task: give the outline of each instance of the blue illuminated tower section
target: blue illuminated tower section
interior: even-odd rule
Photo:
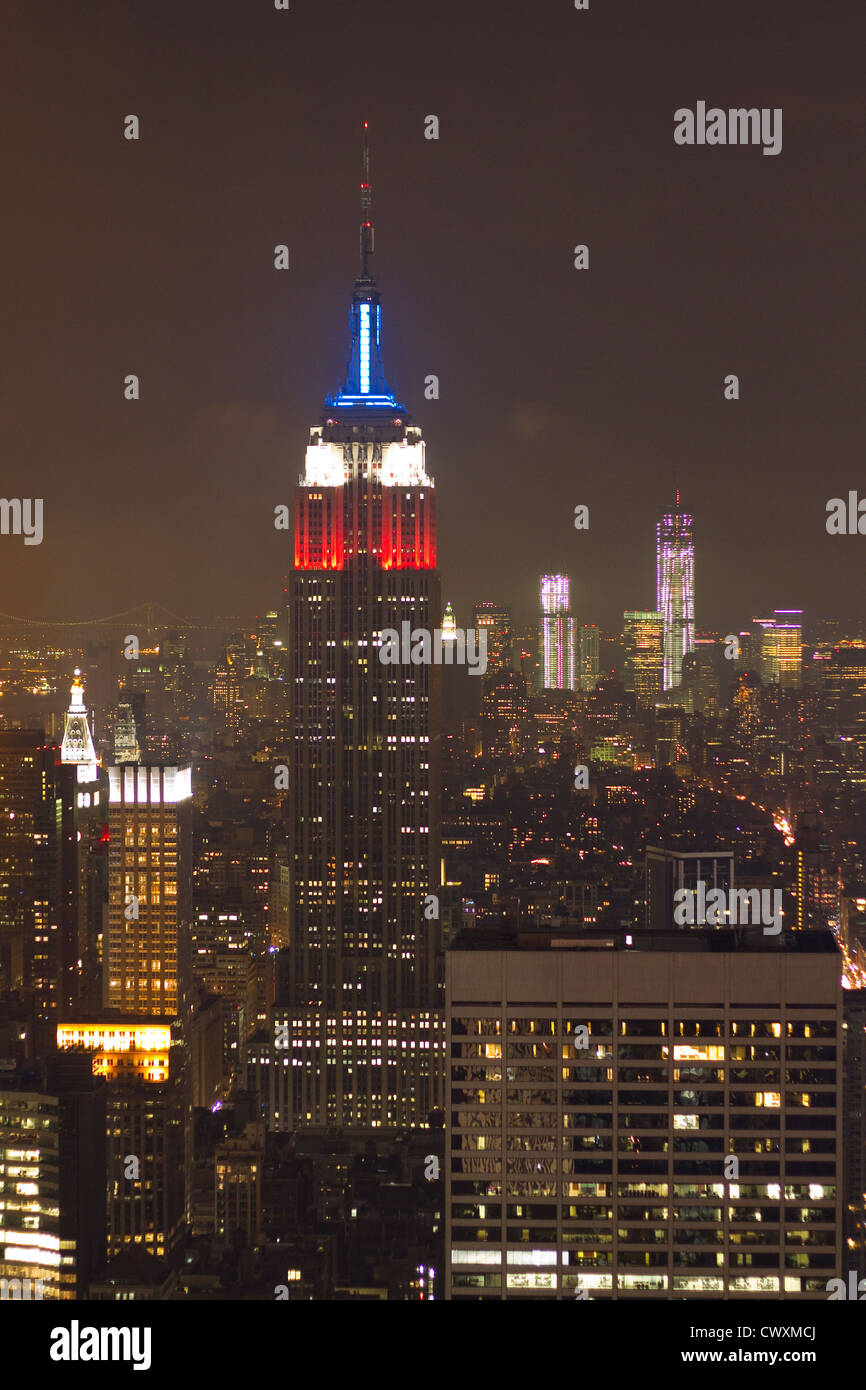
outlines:
[[[336,394],[326,399],[325,406],[343,409],[360,406],[370,410],[397,411],[405,416],[405,406],[397,402],[387,385],[381,351],[381,308],[378,287],[369,270],[369,256],[373,253],[374,233],[371,218],[372,189],[370,175],[369,128],[365,122],[361,176],[360,274],[355,283],[350,312],[350,328],[351,354],[344,383]]]
[[[677,489],[675,510],[663,516],[657,527],[657,610],[662,615],[664,624],[663,669],[663,686],[666,691],[681,684],[683,655],[694,650],[695,640],[694,601],[694,547],[693,516],[681,510],[679,489]]]

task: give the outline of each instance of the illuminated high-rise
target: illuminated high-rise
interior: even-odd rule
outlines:
[[[0,987],[33,991],[36,1014],[45,1041],[50,1041],[59,1012],[74,995],[78,916],[78,844],[76,836],[76,768],[61,763],[61,750],[39,729],[13,729],[0,731]]]
[[[575,690],[575,657],[574,620],[570,613],[569,600],[569,581],[566,575],[544,575],[541,581],[542,685],[544,689]]]
[[[25,1295],[36,1299],[61,1297],[61,1274],[59,1188],[59,1148],[60,1118],[58,1097],[46,1095],[36,1078],[28,1084],[13,1077],[0,1089],[0,1279],[31,1282]]]
[[[189,1079],[185,1047],[172,1045],[171,1026],[184,1022],[191,993],[191,768],[123,762],[109,768],[109,824],[108,931],[103,943],[103,1004],[113,1013],[98,1021],[79,1017],[58,1028],[58,1046],[63,1049],[86,1048],[93,1053],[93,1070],[107,1079],[108,1203],[107,1256],[115,1257],[128,1245],[139,1245],[156,1257],[169,1254],[182,1233],[186,1200],[184,1174],[189,1172]],[[135,734],[120,741],[131,752]]]
[[[555,941],[505,927],[482,945],[467,931],[447,951],[447,1013],[452,1045],[446,1122],[445,1217],[445,1298],[456,1301],[527,1300],[827,1299],[827,1277],[848,1269],[842,1239],[844,998],[836,943],[829,932],[814,932],[808,955],[758,929],[688,932],[582,933]],[[737,1158],[736,1179],[725,1180],[727,1155]],[[498,1099],[511,1090],[513,1106]]]
[[[379,291],[368,264],[373,247],[369,150],[365,132],[361,184],[361,263],[350,310],[351,344],[345,383],[325,404],[321,424],[312,429],[295,501],[294,570],[290,580],[290,683],[292,743],[288,827],[290,890],[290,1001],[274,1028],[275,1069],[285,1073],[284,1094],[277,1107],[292,1128],[306,1124],[365,1128],[426,1124],[430,1111],[442,1102],[441,977],[437,889],[439,882],[438,712],[441,668],[427,664],[388,665],[380,660],[384,629],[438,629],[443,614],[436,564],[435,486],[427,472],[423,437],[387,385],[381,352],[382,316]]]
[[[186,962],[191,926],[191,842],[191,773],[189,768],[125,764],[109,768],[109,878],[108,939],[103,944],[103,1005],[136,1016],[171,1018],[181,1011],[187,973]]]
[[[802,610],[776,610],[772,618],[754,620],[760,632],[760,676],[764,684],[777,685],[784,689],[800,689],[802,681]]]
[[[637,709],[652,709],[662,691],[664,619],[662,613],[646,611],[626,611],[623,616],[623,630],[625,654],[624,667],[624,684],[626,691],[634,694]]]
[[[491,679],[501,672],[511,668],[512,617],[510,608],[488,602],[483,602],[475,605],[474,614],[475,629],[485,629],[487,633],[487,677]]]
[[[683,656],[694,649],[695,635],[694,587],[694,540],[692,515],[682,510],[677,489],[675,510],[665,514],[657,525],[657,609],[664,617],[663,687],[667,690],[681,684]]]
[[[10,1298],[29,1300],[84,1298],[96,1265],[104,1258],[106,1215],[106,1102],[104,1082],[93,1074],[87,1054],[75,1058],[52,1050],[38,1066],[19,1065],[12,1074],[4,1070],[0,1082],[0,1302]]]
[[[583,623],[580,633],[579,682],[582,691],[594,691],[598,682],[600,673],[600,631],[596,625]]]

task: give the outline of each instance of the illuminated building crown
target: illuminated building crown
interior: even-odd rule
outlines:
[[[368,269],[372,240],[368,129],[365,123],[361,187],[361,266],[352,301],[352,345],[346,380],[340,393],[327,400],[321,424],[310,431],[304,470],[295,500],[294,569],[342,570],[349,566],[374,564],[382,569],[436,569],[435,481],[427,474],[422,429],[407,422],[404,409],[386,386],[380,350],[380,314],[378,289]]]
[[[70,703],[65,719],[65,726],[61,749],[61,763],[77,765],[77,781],[82,782],[96,781],[98,764],[87,717],[87,712],[84,702],[84,691],[81,671],[76,667],[72,686]]]

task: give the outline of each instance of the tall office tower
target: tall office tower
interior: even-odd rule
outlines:
[[[574,621],[569,608],[569,581],[566,575],[544,575],[541,580],[542,684],[544,689],[574,690],[575,686],[575,660]]]
[[[705,892],[720,889],[727,895],[734,886],[734,856],[732,851],[718,848],[703,850],[683,842],[675,845],[647,847],[645,862],[646,908],[646,927],[654,931],[671,930],[675,928],[674,913],[677,893],[686,889],[696,898],[698,882],[706,884]]]
[[[697,636],[693,651],[684,655],[682,669],[682,686],[688,697],[687,707],[690,713],[703,715],[706,719],[716,719],[719,714],[721,692],[720,669],[720,648],[717,639]]]
[[[265,1161],[266,1127],[262,1120],[247,1124],[244,1134],[227,1138],[216,1147],[214,1158],[214,1232],[220,1240],[231,1240],[241,1231],[246,1242],[254,1243],[257,1237],[262,1238],[262,1193]]]
[[[626,611],[623,616],[623,639],[625,652],[624,667],[624,686],[627,692],[634,693],[637,710],[653,709],[662,691],[663,671],[663,659],[664,619],[662,613],[647,611]]]
[[[60,1117],[58,1097],[45,1094],[41,1075],[39,1071],[3,1077],[0,1088],[0,1279],[21,1281],[12,1287],[19,1298],[61,1298],[60,1181],[59,1165]]]
[[[816,927],[826,927],[840,912],[840,888],[841,866],[838,853],[834,853],[829,822],[820,811],[806,810],[799,815],[796,822],[794,848],[796,881],[796,926],[798,930]]]
[[[102,842],[107,804],[107,778],[100,772],[84,700],[84,687],[81,671],[76,668],[65,723],[60,762],[69,771],[67,781],[76,783],[72,796],[65,797],[62,823],[64,845],[68,856],[75,861],[69,868],[77,877],[75,885],[68,883],[66,892],[76,900],[68,903],[61,931],[60,1009],[65,1018],[77,1008],[82,999],[90,999],[97,979],[94,948],[104,927],[102,905],[104,846]]]
[[[0,1298],[85,1298],[89,1280],[104,1255],[106,1215],[106,1130],[105,1083],[93,1074],[87,1057],[68,1058],[51,1050],[44,1065],[20,1066],[0,1079]]]
[[[678,705],[659,706],[656,712],[655,745],[655,763],[658,768],[675,765],[687,760],[687,734],[688,728],[685,712],[682,706]]]
[[[506,668],[486,683],[482,702],[481,721],[483,748],[486,755],[506,759],[518,758],[524,754],[529,740],[529,711],[526,682],[523,676]]]
[[[167,685],[169,679],[168,662],[159,642],[149,646],[141,645],[138,660],[123,663],[129,670],[124,674],[123,698],[129,701],[138,716],[138,733],[143,752],[150,761],[168,763],[179,760],[179,737],[173,721],[173,704]]]
[[[527,688],[531,691],[537,688],[540,667],[538,647],[538,637],[537,624],[533,624],[512,630],[511,655],[511,665],[513,670],[523,676],[527,683]]]
[[[21,988],[32,995],[43,1043],[49,1043],[60,1006],[71,988],[77,952],[78,901],[75,780],[75,768],[60,765],[60,751],[40,729],[0,731],[0,980],[5,988]]]
[[[290,1048],[279,1059],[291,1063],[293,1123],[361,1128],[427,1124],[429,1112],[440,1105],[444,1075],[441,1033],[442,974],[438,914],[426,900],[439,886],[440,795],[438,786],[440,666],[382,663],[385,630],[437,629],[443,611],[436,565],[435,489],[426,469],[424,440],[386,383],[381,352],[382,317],[379,292],[368,265],[373,246],[369,149],[365,125],[361,186],[361,264],[351,303],[351,347],[345,383],[326,403],[321,425],[313,428],[295,501],[294,570],[290,578],[291,708],[293,751],[290,770],[291,998],[287,1016]]]
[[[107,1168],[108,1209],[107,1254],[110,1260],[132,1245],[140,1246],[155,1257],[169,1256],[182,1236],[187,1202],[186,1184],[190,1173],[191,1132],[188,1083],[182,1058],[171,1055],[171,1073],[168,1081],[118,1080],[107,1087],[107,1125],[108,1145]],[[129,1162],[130,1155],[135,1157],[138,1165],[133,1169]]]
[[[187,767],[124,763],[109,768],[109,838],[108,930],[103,942],[103,1005],[126,1016],[122,1024],[75,1024],[58,1036],[58,1045],[95,1048],[95,1068],[107,1077],[108,1191],[107,1255],[112,1259],[133,1244],[159,1257],[169,1254],[182,1234],[187,1199],[185,1184],[191,1143],[190,1076],[187,1051],[180,1038],[172,1045],[169,1020],[186,1021],[192,993],[191,950],[191,770]]]
[[[104,1259],[106,1228],[106,1110],[107,1090],[105,1080],[93,1072],[90,1053],[53,1050],[46,1058],[46,1091],[57,1098],[60,1122],[58,1140],[60,1269],[61,1296],[80,1299],[86,1298],[91,1280]]]
[[[845,1177],[844,1209],[845,1217],[844,1236],[849,1268],[855,1268],[859,1279],[866,1275],[866,989],[851,988],[844,991],[844,1072],[843,1103],[845,1150],[843,1166]]]
[[[681,509],[679,492],[677,488],[675,511],[665,514],[657,525],[657,610],[664,615],[664,690],[680,685],[683,655],[693,649],[695,637],[694,586],[694,550],[693,517]]]
[[[825,662],[822,680],[823,709],[822,713],[825,731],[830,737],[848,739],[857,751],[857,758],[861,768],[866,758],[866,646],[840,646],[832,650],[829,661]]]
[[[490,602],[475,604],[474,613],[474,621],[476,629],[487,629],[487,665],[486,676],[492,678],[502,671],[512,669],[512,617],[510,608],[501,606]]]
[[[115,763],[119,765],[125,763],[139,763],[141,759],[136,723],[131,704],[122,702],[118,705],[114,737],[114,753]]]
[[[579,673],[580,689],[586,692],[595,690],[600,675],[599,652],[600,631],[595,624],[583,624],[580,630],[580,646]]]
[[[126,1246],[136,1245],[157,1256],[169,1254],[182,1234],[186,1202],[185,1175],[189,1175],[191,1146],[189,1071],[179,1029],[174,1039],[169,1022],[146,1016],[142,1010],[140,1017],[115,1015],[104,1021],[78,1021],[61,1024],[57,1030],[57,1048],[68,1067],[78,1058],[86,1058],[94,1075],[106,1081],[103,1136],[107,1135],[107,1153],[103,1146],[103,1202],[107,1190],[107,1228],[100,1259],[116,1257]]]
[[[739,745],[747,750],[753,748],[761,720],[760,701],[760,689],[757,676],[747,671],[737,677],[731,697],[731,704],[736,740]]]
[[[581,950],[548,948],[504,932],[484,949],[468,933],[447,952],[447,1015],[452,1041],[446,1125],[446,1299],[546,1299],[827,1299],[827,1279],[847,1270],[842,1246],[842,1052],[844,999],[836,943],[827,931],[768,937],[759,929],[691,935],[686,949],[677,933],[623,933],[618,944],[582,933]],[[737,1158],[738,1176],[730,1177],[728,1155]]]
[[[191,925],[191,772],[189,768],[124,764],[109,768],[109,876],[108,941],[103,947],[103,1004],[127,1014],[169,1018],[181,1012],[189,987],[189,941]]]
[[[760,635],[760,677],[763,684],[777,685],[784,689],[799,689],[802,685],[802,610],[777,610],[772,618],[753,619]]]
[[[803,682],[803,615],[802,610],[783,610],[775,609],[774,616],[778,645],[779,683],[783,689],[800,689]]]

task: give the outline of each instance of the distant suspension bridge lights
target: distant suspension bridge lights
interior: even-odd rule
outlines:
[[[180,629],[186,631],[224,631],[242,627],[246,619],[236,615],[217,617],[210,621],[182,617],[159,604],[147,603],[116,614],[84,620],[70,621],[24,617],[0,613],[0,630],[4,627],[50,630],[75,630],[84,631],[95,628],[135,630],[136,624],[140,631],[150,631],[162,629]]]

